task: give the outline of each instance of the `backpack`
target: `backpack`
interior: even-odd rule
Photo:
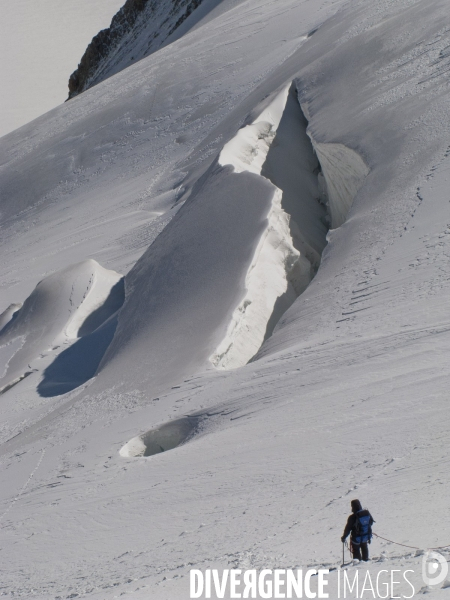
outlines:
[[[366,543],[370,541],[372,537],[372,528],[373,520],[370,514],[362,516],[358,516],[358,512],[356,515],[357,519],[352,533],[352,541],[357,544]]]

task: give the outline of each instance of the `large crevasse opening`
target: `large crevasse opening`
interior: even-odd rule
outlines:
[[[139,436],[134,437],[120,449],[119,454],[124,458],[150,457],[174,449],[190,440],[195,433],[200,423],[200,418],[193,416],[189,416],[171,421],[154,428]]]
[[[355,197],[369,171],[363,159],[353,150],[341,144],[316,142],[308,129],[308,121],[299,100],[296,84],[291,83],[275,96],[270,103],[252,123],[240,129],[235,137],[223,147],[218,164],[232,166],[236,173],[251,172],[270,181],[273,185],[272,205],[267,218],[267,225],[256,248],[245,282],[245,295],[234,311],[225,335],[210,358],[213,365],[223,370],[241,367],[252,359],[266,339],[271,336],[277,323],[292,304],[306,289],[317,272],[327,240],[328,230],[339,227],[344,222]]]

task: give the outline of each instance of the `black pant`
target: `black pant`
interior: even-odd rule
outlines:
[[[351,543],[351,549],[353,556],[353,558],[359,560],[368,561],[369,559],[369,554],[368,543],[355,544],[352,540]]]

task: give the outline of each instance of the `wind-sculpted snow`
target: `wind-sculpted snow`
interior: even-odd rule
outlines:
[[[78,338],[94,331],[119,309],[124,300],[120,290],[121,276],[113,271],[103,269],[96,261],[89,260],[69,267],[48,277],[39,283],[20,309],[0,333],[0,343],[4,356],[4,372],[0,382],[0,391],[5,391],[29,374],[40,369],[43,358],[50,356],[65,346],[72,343]],[[107,346],[97,360],[93,357],[94,368],[91,377]],[[89,352],[84,351],[85,360],[90,361]]]

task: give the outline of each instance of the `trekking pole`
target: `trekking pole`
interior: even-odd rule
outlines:
[[[342,566],[344,566],[345,562],[345,542],[342,542],[343,548],[343,557]]]

